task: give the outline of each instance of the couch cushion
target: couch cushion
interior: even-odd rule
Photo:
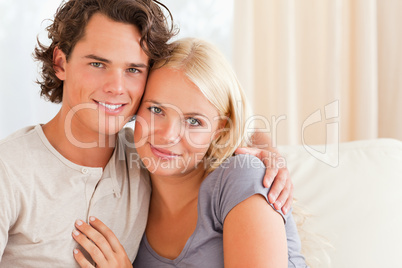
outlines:
[[[331,259],[333,268],[362,267],[396,267],[400,265],[400,256],[402,249],[402,141],[390,139],[376,139],[378,140],[356,141],[327,147],[323,146],[307,149],[303,146],[283,146],[278,148],[281,154],[285,157],[295,188],[294,195],[300,205],[305,208],[312,215],[305,225],[307,229],[326,238],[334,248],[326,250]],[[320,252],[316,251],[311,255],[318,256],[323,262],[318,267],[329,267]],[[311,155],[312,150],[316,150],[330,154],[320,159],[320,153]],[[332,161],[331,165],[324,163],[328,157],[340,161]]]

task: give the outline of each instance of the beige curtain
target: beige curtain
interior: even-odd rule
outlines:
[[[260,127],[270,133],[274,144],[320,144],[383,137],[402,139],[402,0],[235,0],[234,43],[234,66],[240,80],[249,96]]]

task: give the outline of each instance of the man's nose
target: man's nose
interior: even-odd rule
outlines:
[[[105,92],[114,94],[119,95],[123,93],[125,88],[124,81],[124,74],[121,72],[117,70],[113,71],[108,72],[107,81],[104,87],[104,90]]]

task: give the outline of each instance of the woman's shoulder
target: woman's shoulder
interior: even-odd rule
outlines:
[[[223,223],[226,216],[232,208],[252,195],[259,194],[266,196],[269,190],[263,186],[263,179],[265,172],[265,167],[261,160],[254,156],[250,155],[237,155],[227,159],[220,166],[207,176],[201,187],[200,195],[204,200],[209,200],[216,215],[219,222]]]
[[[218,167],[216,171],[221,174],[222,178],[228,179],[230,178],[245,177],[243,176],[252,177],[259,177],[260,175],[265,173],[265,166],[262,161],[258,158],[252,155],[244,154],[240,154],[231,157],[227,159]]]
[[[248,188],[264,188],[262,184],[265,171],[265,166],[260,159],[251,155],[240,154],[226,159],[220,166],[207,176],[205,184],[209,185],[209,189],[213,188],[215,194],[219,193],[219,195],[226,192],[233,192],[242,191]]]

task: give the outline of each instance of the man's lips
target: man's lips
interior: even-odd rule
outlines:
[[[108,103],[94,100],[99,106],[99,107],[104,109],[105,111],[113,113],[119,113],[123,108],[125,104],[119,103]]]
[[[152,144],[149,144],[152,152],[157,156],[161,158],[167,159],[171,159],[181,156],[178,154],[176,154],[168,150],[163,149],[154,147]]]

